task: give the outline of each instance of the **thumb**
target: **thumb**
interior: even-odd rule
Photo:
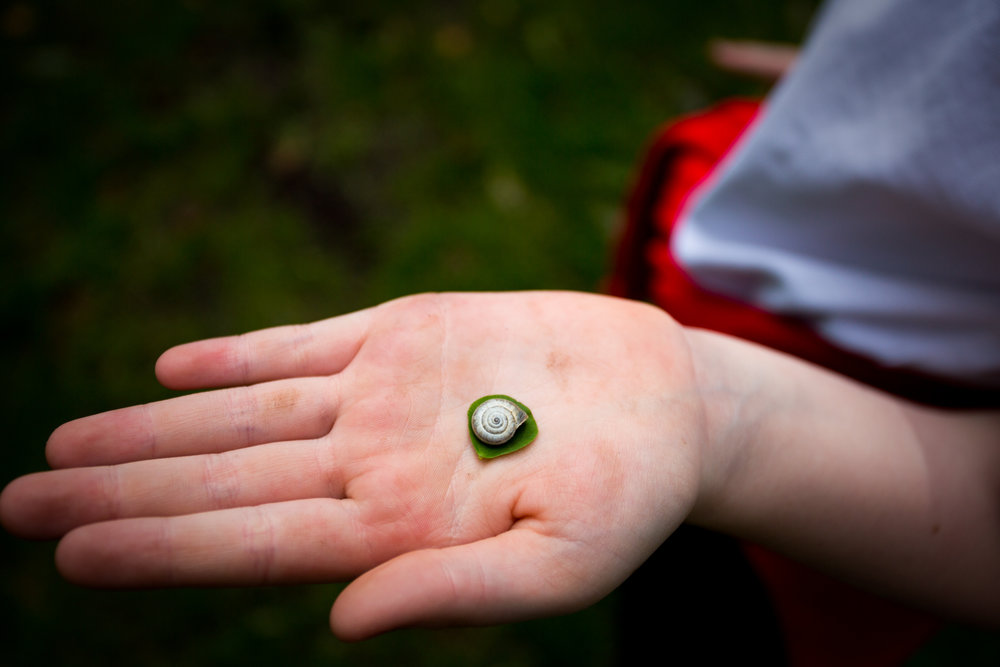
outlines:
[[[405,553],[365,573],[349,585],[336,600],[331,612],[331,628],[339,638],[350,641],[364,639],[395,628],[414,626],[460,626],[493,624],[571,612],[592,603],[611,590],[584,590],[597,585],[581,572],[573,573],[573,559],[566,557],[571,545],[556,538],[541,535],[529,529],[514,529],[498,536],[463,545]]]

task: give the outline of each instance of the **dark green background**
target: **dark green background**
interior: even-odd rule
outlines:
[[[44,466],[43,446],[48,433],[61,422],[93,412],[169,396],[152,380],[152,365],[160,350],[182,341],[325,317],[421,290],[553,288],[598,290],[620,219],[621,203],[645,141],[660,121],[732,94],[763,94],[764,86],[712,70],[703,54],[713,35],[799,41],[815,2],[727,0],[689,2],[484,0],[469,2],[190,2],[24,2],[0,4],[0,243],[3,394],[3,481]],[[564,618],[487,629],[401,632],[351,646],[329,636],[326,613],[338,589],[334,585],[243,590],[92,592],[68,585],[54,573],[51,544],[24,543],[2,535],[0,664],[244,665],[249,664],[605,665],[615,663],[614,596],[589,611]],[[996,646],[963,638],[946,644],[945,651],[993,651]]]

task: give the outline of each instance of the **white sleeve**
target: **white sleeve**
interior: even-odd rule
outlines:
[[[825,7],[797,65],[768,100],[761,120],[744,138],[716,178],[693,201],[672,241],[675,257],[700,285],[776,312],[806,318],[829,342],[883,363],[1000,387],[1000,3],[995,0],[955,0],[947,3],[918,0],[840,0]]]

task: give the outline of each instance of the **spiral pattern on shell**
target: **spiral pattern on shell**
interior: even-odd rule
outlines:
[[[512,438],[519,427],[527,421],[528,415],[514,403],[508,400],[497,398],[493,398],[485,401],[477,407],[472,416],[471,421],[472,430],[477,438],[488,445],[500,445],[506,443]]]

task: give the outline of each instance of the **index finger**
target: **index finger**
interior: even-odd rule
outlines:
[[[67,579],[86,586],[120,588],[157,586],[250,585],[334,581],[350,578],[395,554],[390,545],[369,534],[354,501],[314,498],[219,510],[178,516],[130,518],[84,525],[68,533],[57,546],[56,559],[60,571]]]
[[[156,376],[163,385],[175,389],[193,389],[251,384],[285,378],[334,374],[343,370],[357,354],[367,331],[371,313],[369,309],[306,324],[275,327],[239,335],[209,339],[176,346],[163,353],[156,363]]]

